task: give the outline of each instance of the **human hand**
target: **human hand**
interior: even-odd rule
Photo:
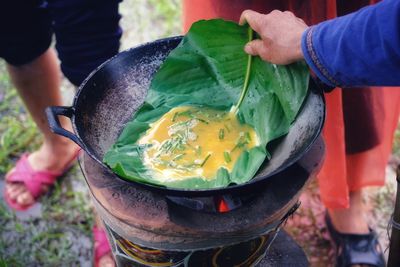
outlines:
[[[286,65],[304,58],[301,47],[301,38],[303,33],[308,27],[302,19],[298,18],[291,12],[287,11],[283,12],[276,10],[273,11],[268,14],[263,14],[250,10],[245,10],[241,15],[239,24],[243,25],[247,22],[253,30],[257,32],[261,38],[250,42],[245,47],[245,52],[252,55],[259,55],[264,60],[276,64]]]

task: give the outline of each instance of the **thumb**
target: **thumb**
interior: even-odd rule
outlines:
[[[244,49],[246,53],[247,53],[254,56],[259,55],[265,52],[265,45],[263,41],[259,39],[255,40],[254,40],[246,44]]]

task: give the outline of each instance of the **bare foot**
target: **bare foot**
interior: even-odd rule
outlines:
[[[111,254],[112,253],[109,253],[104,255],[100,258],[99,262],[99,266],[102,267],[115,267],[115,263],[113,258]]]
[[[80,147],[77,146],[71,141],[64,139],[54,148],[50,148],[50,146],[43,144],[40,149],[30,154],[28,158],[29,163],[35,171],[43,170],[59,173],[62,173],[68,166],[73,158],[76,154]],[[30,205],[35,202],[34,198],[23,183],[14,183],[6,182],[5,189],[10,199],[14,201],[20,205],[26,206]],[[49,188],[45,185],[42,186],[42,191],[47,192]],[[15,169],[14,168],[7,173],[6,177],[10,175]]]
[[[111,253],[112,252],[105,254],[99,259],[99,267],[115,267],[116,265],[113,257]],[[102,221],[98,215],[95,210],[93,210],[94,212],[95,225],[96,225],[98,229],[103,229],[101,230],[105,231],[103,222]],[[102,244],[99,244],[96,242],[98,241],[95,241],[95,245],[94,243],[95,248]]]

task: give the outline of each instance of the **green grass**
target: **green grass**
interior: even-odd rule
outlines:
[[[400,122],[395,132],[394,136],[393,149],[392,151],[395,156],[400,157]]]
[[[176,29],[181,29],[181,4],[182,0],[149,0],[149,3],[154,7],[155,13],[154,15],[163,21],[164,25],[165,31],[162,37],[166,37],[172,34],[176,34]]]
[[[71,185],[72,181],[78,181],[82,183],[82,178],[78,175],[79,171],[76,167],[69,175],[68,179],[66,178],[57,183],[50,193],[41,199],[42,207],[42,213],[40,218],[20,219],[6,208],[3,203],[0,203],[0,266],[22,266],[26,265],[31,266],[32,262],[36,266],[60,266],[60,263],[66,264],[62,266],[81,266],[81,263],[90,262],[91,258],[91,228],[93,215],[87,195],[81,192],[76,192]]]

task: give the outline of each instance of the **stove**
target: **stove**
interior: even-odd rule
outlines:
[[[275,175],[249,195],[226,195],[210,197],[180,197],[163,195],[129,183],[115,177],[108,169],[104,169],[86,154],[79,161],[90,191],[95,207],[106,227],[114,256],[118,266],[229,266],[308,266],[307,260],[301,249],[281,228],[290,215],[297,209],[299,196],[320,168],[324,153],[323,141],[319,138],[302,158],[282,172]]]

